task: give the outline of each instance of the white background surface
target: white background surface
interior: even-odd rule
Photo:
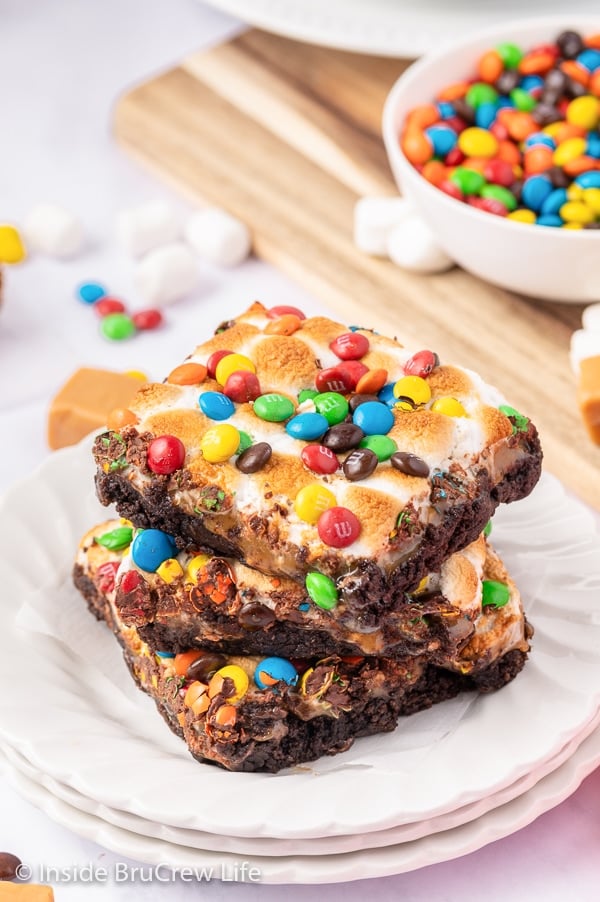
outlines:
[[[121,154],[110,138],[110,107],[124,87],[176,62],[181,56],[233,33],[236,23],[190,0],[30,0],[0,0],[0,84],[2,88],[0,139],[0,220],[19,222],[35,203],[52,199],[74,210],[84,219],[91,239],[86,254],[68,264],[36,259],[7,273],[4,307],[0,316],[0,491],[29,472],[48,455],[44,433],[48,400],[77,366],[85,364],[117,369],[139,368],[160,379],[181,356],[182,352],[210,329],[257,297],[269,304],[288,302],[316,311],[318,302],[271,268],[254,260],[232,272],[201,267],[201,284],[194,296],[167,311],[168,323],[163,331],[140,336],[125,344],[110,344],[99,338],[94,313],[73,299],[74,286],[83,279],[98,278],[135,308],[144,306],[133,290],[131,263],[114,246],[111,223],[118,208],[160,196],[175,200],[183,214],[187,208]],[[511,900],[597,900],[600,877],[600,770],[571,799],[524,830],[463,859],[394,878],[344,886],[279,888],[228,884],[138,884],[55,888],[57,902],[85,897],[119,900],[158,899],[174,902],[193,898],[255,900],[301,899],[362,900],[369,892],[384,900],[487,902]],[[110,867],[119,857],[58,827],[22,799],[0,778],[0,849],[14,852],[33,866],[101,864]]]

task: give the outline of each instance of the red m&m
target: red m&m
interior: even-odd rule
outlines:
[[[185,447],[179,438],[172,435],[164,435],[156,438],[150,442],[147,452],[147,462],[149,467],[154,473],[166,475],[170,474],[183,467],[185,459]]]
[[[318,535],[324,543],[334,548],[345,548],[352,544],[360,536],[361,527],[360,522],[354,513],[345,507],[332,507],[322,513],[317,524]]]
[[[332,450],[320,444],[309,444],[304,447],[301,453],[301,458],[303,462],[309,469],[318,474],[329,475],[335,473],[339,467],[339,462],[336,456]]]
[[[364,356],[369,350],[369,341],[367,337],[357,332],[348,332],[339,336],[330,343],[329,347],[340,359],[346,361],[357,360]]]

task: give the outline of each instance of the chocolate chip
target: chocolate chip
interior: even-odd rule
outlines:
[[[231,328],[236,324],[234,320],[227,320],[229,321],[224,321],[218,325],[213,334],[218,335]]]
[[[239,455],[236,461],[236,467],[242,472],[246,474],[251,474],[257,472],[263,468],[269,460],[272,454],[272,448],[267,442],[259,442],[249,447]]]
[[[577,32],[570,30],[565,30],[557,38],[556,43],[562,55],[565,59],[574,59],[583,51],[585,46],[582,38]]]
[[[215,672],[226,665],[227,660],[224,656],[217,653],[205,652],[198,650],[198,657],[188,667],[186,671],[186,680],[194,681],[197,680],[204,683],[208,682]]]
[[[263,604],[258,602],[250,602],[242,607],[237,617],[240,626],[249,631],[254,631],[266,628],[275,622],[276,618],[274,613],[270,608]]]
[[[555,106],[551,104],[541,102],[531,113],[532,117],[537,124],[541,126],[545,126],[562,120],[563,116]]]
[[[522,179],[518,179],[512,184],[510,189],[518,203],[520,203],[522,195],[522,191],[524,183]]]
[[[4,852],[0,852],[0,881],[9,881],[15,879],[19,867],[22,863],[18,857],[10,853]]]
[[[456,114],[467,123],[471,124],[475,122],[475,108],[470,105],[462,98],[458,98],[452,102],[452,105]]]
[[[519,85],[521,74],[515,69],[503,71],[496,81],[495,86],[499,93],[507,95]]]
[[[571,184],[571,179],[565,173],[561,167],[554,166],[546,170],[544,173],[550,180],[554,188],[566,188]]]
[[[377,395],[371,394],[353,394],[348,400],[349,408],[351,412],[354,412],[357,407],[364,403],[372,401],[378,401],[380,400]]]
[[[342,452],[350,450],[357,447],[365,434],[361,428],[351,423],[341,423],[330,428],[323,436],[320,443],[334,452]]]
[[[430,469],[426,462],[417,456],[411,453],[397,451],[390,457],[390,462],[394,468],[407,475],[419,477],[428,477]]]
[[[568,78],[562,70],[558,69],[552,69],[546,76],[544,81],[543,96],[543,101],[555,103],[565,91]]]
[[[569,79],[566,88],[566,92],[567,96],[571,98],[575,98],[587,95],[589,92],[587,88],[582,84],[574,79]]]
[[[369,449],[365,448],[354,449],[341,466],[347,479],[351,481],[358,481],[366,478],[373,473],[378,463],[377,455]]]

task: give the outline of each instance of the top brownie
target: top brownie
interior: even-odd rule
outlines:
[[[317,604],[334,606],[340,595],[352,606],[376,608],[397,600],[450,555],[475,540],[499,503],[525,498],[539,479],[542,455],[535,426],[472,371],[442,363],[431,349],[409,348],[367,329],[344,326],[324,317],[306,318],[292,307],[266,309],[256,302],[242,316],[221,325],[211,339],[199,347],[160,384],[144,384],[128,410],[112,412],[109,431],[96,438],[97,490],[103,504],[115,503],[120,513],[140,528],[154,527],[172,534],[179,547],[202,546],[233,556],[266,573],[288,576],[304,584]]]

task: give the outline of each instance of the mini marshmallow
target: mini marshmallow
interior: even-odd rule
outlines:
[[[427,224],[419,216],[411,215],[394,227],[387,237],[387,252],[392,262],[407,270],[420,273],[435,273],[444,271],[452,267],[454,263],[441,247]]]
[[[57,205],[44,203],[38,205],[30,212],[25,221],[23,229],[28,247],[33,250],[57,258],[66,258],[74,256],[81,251],[84,241],[84,230],[81,221],[65,209]]]
[[[251,249],[251,235],[245,224],[222,209],[216,208],[209,208],[193,213],[187,220],[184,231],[185,237],[189,244],[202,259],[219,266],[229,267],[238,265],[248,257]]]
[[[156,249],[147,254],[137,265],[135,273],[136,288],[147,302],[157,306],[168,305],[190,293],[198,282],[198,268],[196,258],[189,249],[181,243],[175,243]]]
[[[116,221],[116,234],[117,240],[127,253],[133,257],[139,257],[158,247],[172,243],[178,239],[180,230],[178,218],[173,209],[165,201],[157,200],[132,208],[121,211],[118,215]]]
[[[392,229],[408,216],[412,214],[414,209],[411,203],[398,195],[394,197],[363,197],[356,204],[354,210],[354,241],[358,249],[368,254],[379,256],[387,256],[387,238]]]
[[[581,360],[592,357],[600,356],[600,331],[594,331],[586,329],[582,329],[574,332],[571,337],[570,352],[570,361],[572,369],[575,375],[579,374]]]
[[[593,331],[600,332],[600,303],[596,303],[585,308],[582,314],[582,321],[583,329]]]

